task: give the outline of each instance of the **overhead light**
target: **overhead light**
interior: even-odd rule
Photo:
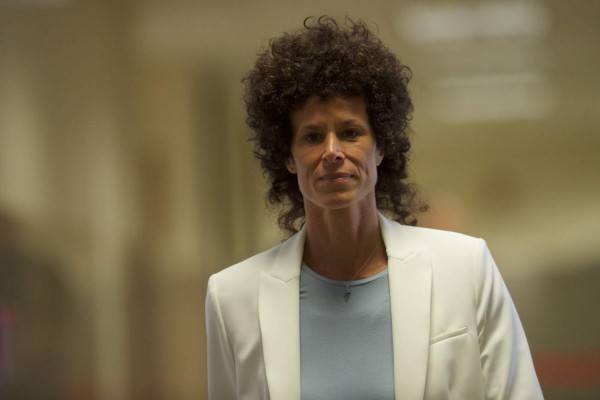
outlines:
[[[471,4],[414,4],[404,7],[399,14],[396,23],[396,31],[401,37],[411,42],[422,44],[430,43],[460,41],[468,41],[478,39],[489,39],[520,36],[521,37],[537,37],[545,35],[549,31],[551,19],[549,11],[543,4],[535,1],[517,1],[505,2],[493,1],[491,2],[479,2]]]
[[[540,84],[547,81],[546,77],[539,73],[532,73],[493,74],[485,75],[470,75],[462,77],[448,77],[440,79],[436,84],[438,87],[445,88],[460,89],[467,88],[482,87],[495,88],[501,86],[508,86]]]
[[[70,0],[0,0],[0,6],[12,6],[25,7],[48,6],[63,6],[67,4]]]
[[[535,73],[524,74],[490,75],[445,78],[438,81],[431,88],[428,109],[434,118],[445,123],[455,124],[479,122],[492,122],[518,120],[537,120],[547,118],[556,110],[558,103],[557,88],[544,75]]]

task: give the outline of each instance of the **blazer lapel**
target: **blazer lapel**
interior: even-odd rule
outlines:
[[[269,392],[271,400],[299,400],[301,391],[300,386],[300,338],[299,315],[299,280],[305,237],[305,229],[302,230],[283,244],[270,270],[261,276],[259,290],[259,317],[265,366]]]
[[[431,284],[432,277],[431,266],[431,257],[425,249],[420,248],[417,240],[406,232],[406,228],[380,216],[380,225],[388,256],[388,269],[390,289],[393,338],[395,388],[396,399],[423,399],[426,377],[429,347],[430,327]]]

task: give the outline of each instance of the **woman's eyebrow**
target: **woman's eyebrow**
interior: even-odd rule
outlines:
[[[344,120],[339,122],[338,125],[343,126],[364,126],[364,123],[357,119],[349,118],[351,119]]]
[[[349,119],[337,122],[335,125],[337,128],[356,127],[364,128],[368,128],[364,123],[357,119],[349,118]],[[300,132],[303,131],[317,131],[323,129],[326,124],[324,123],[307,123],[309,124],[299,126],[296,131]]]
[[[326,124],[324,124],[310,123],[312,124],[302,125],[298,128],[298,131],[309,131],[320,130]]]

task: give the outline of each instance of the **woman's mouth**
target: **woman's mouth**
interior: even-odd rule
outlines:
[[[330,174],[326,174],[319,177],[319,180],[328,181],[342,181],[350,179],[354,176],[353,175],[348,173],[328,173]]]

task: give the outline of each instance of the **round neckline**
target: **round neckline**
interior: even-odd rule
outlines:
[[[369,283],[378,279],[388,274],[388,268],[386,267],[385,269],[374,275],[369,277],[357,280],[349,281],[344,281],[332,279],[326,277],[319,274],[310,268],[307,264],[303,262],[301,268],[305,272],[317,279],[325,282],[331,284],[338,286],[345,286],[348,284],[350,287],[363,285]]]

